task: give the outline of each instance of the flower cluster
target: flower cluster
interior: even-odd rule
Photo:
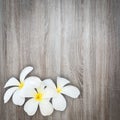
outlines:
[[[20,74],[19,80],[18,80],[14,77],[10,78],[6,84],[5,84],[4,88],[8,88],[4,95],[4,103],[7,103],[12,96],[12,100],[15,105],[22,106],[24,103],[24,110],[29,116],[33,116],[36,112],[39,106],[40,111],[43,116],[47,116],[52,114],[54,110],[54,109],[60,111],[64,111],[66,107],[66,101],[63,95],[66,95],[73,98],[77,98],[80,94],[80,92],[78,88],[74,86],[70,85],[66,85],[70,83],[71,82],[64,78],[57,77],[57,82],[55,85],[54,82],[50,79],[46,79],[42,81],[41,81],[39,77],[35,76],[26,77],[33,69],[33,67],[29,66],[25,68],[24,68]],[[25,102],[25,98],[28,98],[27,102]]]

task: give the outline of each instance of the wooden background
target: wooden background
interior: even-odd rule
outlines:
[[[120,0],[0,0],[0,120],[120,120]],[[43,79],[48,78],[56,79],[56,76],[62,76],[69,79],[71,83],[77,86],[81,91],[81,96],[75,100],[67,98],[68,105],[66,110],[63,112],[59,112],[55,111],[52,116],[46,117],[41,116],[40,112],[37,112],[35,116],[30,117],[23,111],[23,107],[17,107],[11,103],[11,99],[7,104],[3,104],[3,97],[5,90],[3,87],[8,79],[12,76],[16,76],[18,78],[20,72],[26,65],[30,65],[34,66],[34,70],[32,74],[38,75]]]

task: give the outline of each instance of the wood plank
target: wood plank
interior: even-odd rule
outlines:
[[[120,90],[113,90],[111,91],[110,102],[110,120],[119,120],[120,119],[119,115],[120,107],[120,100],[119,102],[120,98]]]
[[[0,0],[0,78],[1,76],[0,85],[0,112],[1,120],[72,120],[120,120],[119,112],[118,112],[120,108],[119,103],[120,75],[120,22],[119,24],[120,18],[120,1],[118,0],[47,0]],[[31,75],[38,75],[41,79],[50,78],[55,81],[57,76],[68,78],[71,82],[73,84],[79,88],[81,92],[81,96],[77,99],[71,99],[66,97],[68,106],[64,112],[55,111],[51,116],[47,117],[42,116],[39,111],[32,117],[30,117],[24,112],[23,108],[13,105],[11,99],[7,104],[3,104],[3,97],[5,90],[3,87],[4,85],[11,76],[15,76],[19,79],[19,74],[22,69],[27,65],[31,65],[35,68]]]

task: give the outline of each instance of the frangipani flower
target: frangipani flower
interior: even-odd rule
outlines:
[[[24,110],[29,116],[33,116],[36,112],[38,108],[38,106],[40,110],[42,115],[45,116],[51,115],[53,112],[53,107],[51,103],[50,102],[50,98],[53,97],[53,92],[52,92],[53,90],[47,87],[45,89],[44,86],[43,87],[41,83],[41,87],[33,89],[34,88],[26,89],[25,93],[24,91],[24,96],[26,97],[30,97],[30,99],[26,102],[24,106]]]
[[[47,79],[43,81],[45,84],[53,89],[54,89],[55,93],[54,97],[52,99],[52,104],[54,109],[55,107],[55,109],[60,111],[64,111],[66,107],[66,101],[63,95],[62,94],[66,95],[73,98],[77,98],[80,94],[80,92],[78,88],[71,85],[66,85],[71,82],[69,81],[68,80],[63,78],[57,77],[57,88],[55,85],[52,80],[48,79]]]
[[[37,77],[33,76],[26,78],[26,77],[33,69],[34,68],[29,66],[25,68],[24,68],[20,74],[20,80],[18,80],[14,77],[10,78],[6,84],[5,84],[4,88],[11,87],[5,92],[4,97],[4,103],[7,103],[11,97],[12,95],[12,100],[15,105],[19,105],[20,106],[24,104],[25,100],[25,98],[23,97],[21,97],[21,92],[24,87],[25,86],[27,82],[25,81],[30,81],[34,84],[33,85],[35,84],[31,81],[34,81],[32,80],[39,81],[41,80]]]

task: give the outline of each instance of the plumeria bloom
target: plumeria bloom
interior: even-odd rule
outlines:
[[[53,112],[53,107],[51,103],[50,102],[51,97],[53,97],[53,91],[52,89],[47,87],[45,88],[44,89],[44,85],[40,84],[42,85],[38,88],[34,88],[36,89],[25,87],[27,88],[24,92],[24,96],[29,98],[30,96],[30,99],[26,102],[24,106],[24,110],[29,116],[33,116],[36,112],[38,108],[38,106],[40,110],[42,115],[45,116],[51,115]]]
[[[80,92],[78,88],[71,85],[66,85],[71,82],[69,81],[68,80],[63,78],[57,77],[57,88],[55,85],[53,81],[49,79],[47,79],[43,81],[46,85],[47,86],[52,87],[50,88],[54,89],[55,93],[54,97],[52,98],[52,102],[54,109],[61,111],[64,111],[66,107],[66,101],[63,95],[62,94],[66,95],[73,98],[77,98],[80,94]]]
[[[26,77],[33,69],[34,68],[29,66],[25,68],[21,71],[20,75],[20,79],[18,80],[14,77],[10,78],[6,84],[5,84],[4,88],[11,87],[5,92],[4,97],[4,103],[7,103],[12,96],[12,100],[15,105],[23,106],[22,105],[24,104],[25,100],[25,98],[23,97],[21,97],[21,92],[26,84],[28,82],[26,81],[31,81],[31,82],[33,85],[34,87],[34,85],[33,81],[36,80],[34,81],[39,81],[41,80],[37,77],[33,76],[26,78]]]

